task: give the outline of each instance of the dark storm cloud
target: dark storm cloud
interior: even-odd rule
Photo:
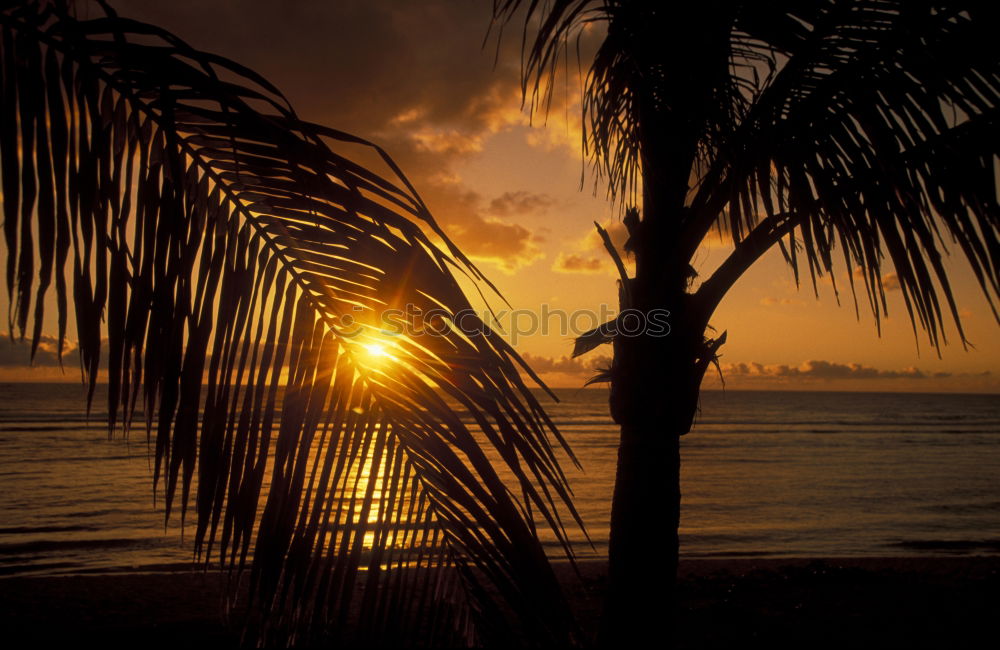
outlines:
[[[513,222],[494,220],[488,199],[467,188],[453,172],[457,162],[480,149],[484,137],[519,119],[519,38],[505,38],[495,68],[496,38],[484,42],[490,23],[492,2],[464,0],[423,0],[417,3],[394,0],[299,0],[280,2],[269,0],[226,0],[215,2],[185,0],[157,3],[135,0],[113,0],[118,13],[156,24],[171,30],[197,48],[217,52],[262,73],[284,92],[301,117],[372,139],[389,151],[414,183],[438,220],[468,255],[495,261],[510,271],[541,256],[529,231]]]
[[[272,0],[174,0],[160,4],[143,0],[113,0],[113,4],[121,15],[142,19],[171,30],[197,48],[218,52],[254,69],[276,82],[304,118],[348,126],[363,135],[370,135],[410,108],[420,108],[426,121],[475,128],[490,117],[483,100],[497,84],[517,84],[516,42],[508,42],[506,55],[493,75],[493,45],[483,46],[490,20],[491,3],[460,0],[423,0],[417,3],[392,0],[288,0],[276,3]]]

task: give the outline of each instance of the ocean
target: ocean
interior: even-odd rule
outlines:
[[[1000,555],[1000,397],[991,395],[801,392],[705,391],[694,430],[682,439],[682,556],[691,558],[802,557],[871,557],[927,555]],[[154,571],[191,562],[193,526],[182,532],[176,515],[164,526],[161,502],[153,502],[152,459],[142,427],[127,438],[108,439],[100,391],[88,420],[83,389],[77,384],[0,384],[0,576],[81,574],[108,571]],[[583,465],[582,473],[563,463],[594,547],[582,543],[583,535],[575,534],[579,556],[586,558],[605,554],[616,454],[616,431],[608,416],[605,389],[562,389],[559,404],[545,403]],[[658,553],[654,539],[648,552]]]

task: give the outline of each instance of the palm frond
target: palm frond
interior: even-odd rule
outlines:
[[[835,248],[839,247],[854,294],[854,269],[858,268],[876,323],[887,307],[882,278],[889,270],[896,272],[911,321],[925,329],[932,345],[940,344],[945,316],[950,313],[964,343],[961,323],[943,259],[954,244],[969,264],[996,316],[993,298],[1000,293],[1000,219],[995,182],[995,160],[1000,151],[997,121],[1000,116],[1000,58],[995,55],[991,23],[980,14],[989,2],[900,2],[880,1],[775,3],[763,12],[749,6],[736,25],[739,41],[769,61],[775,73],[759,81],[752,106],[722,143],[691,204],[702,220],[689,230],[686,252],[690,254],[720,212],[735,241],[742,241],[761,219],[787,213],[795,215],[796,230],[787,234],[784,250],[798,277],[798,261],[803,256],[814,285],[817,275],[833,272]]]
[[[507,0],[494,4],[496,18],[508,20],[522,8],[535,38],[525,38],[524,88],[537,94],[559,64],[559,52],[591,21],[605,22],[608,32],[591,65],[584,94],[585,139],[599,172],[608,175],[612,195],[633,196],[641,173],[643,183],[667,188],[668,204],[686,206],[670,215],[658,253],[689,261],[708,231],[717,224],[731,233],[734,243],[745,241],[761,219],[793,214],[795,229],[783,228],[785,241],[755,236],[753,257],[743,247],[712,286],[713,305],[745,268],[773,243],[781,245],[798,281],[802,260],[815,286],[818,275],[832,273],[836,255],[845,263],[853,297],[856,268],[878,327],[887,306],[882,276],[895,271],[914,330],[924,328],[933,347],[944,341],[943,324],[949,314],[966,342],[944,259],[953,244],[967,261],[996,317],[994,298],[1000,294],[1000,217],[995,190],[1000,102],[1000,57],[996,57],[992,31],[998,12],[990,1],[826,0],[712,3],[708,15],[647,2],[567,0],[550,4]],[[698,64],[700,80],[686,78],[685,69],[720,27],[728,30],[728,69]],[[663,151],[642,150],[659,141],[667,144]],[[685,24],[698,31],[697,40],[683,33]],[[642,96],[650,97],[660,106],[644,106]],[[688,97],[700,93],[707,98],[693,104]]]
[[[197,472],[195,548],[206,561],[216,558],[237,575],[247,564],[262,644],[307,643],[327,638],[381,645],[416,643],[447,645],[498,642],[570,643],[575,628],[539,539],[538,525],[570,554],[565,524],[580,525],[554,447],[567,445],[519,375],[524,363],[505,342],[475,317],[453,274],[482,275],[442,234],[415,191],[384,152],[359,138],[299,120],[275,86],[234,62],[193,49],[159,28],[107,13],[91,20],[75,19],[64,2],[4,2],[0,11],[0,168],[12,329],[40,341],[46,292],[55,284],[60,342],[66,337],[68,303],[75,305],[83,371],[93,390],[100,373],[102,316],[107,326],[110,429],[128,427],[141,404],[168,519],[177,510],[184,521]],[[339,151],[361,147],[382,156],[388,177],[358,164]]]
[[[640,26],[640,22],[624,19],[612,20],[622,9],[621,4],[599,0],[561,0],[551,3],[526,2],[522,0],[494,0],[494,21],[503,25],[523,11],[524,29],[522,36],[522,95],[532,112],[549,109],[557,73],[564,59],[564,54],[574,43],[579,55],[579,40],[585,26],[596,25],[608,31],[587,72],[583,97],[583,122],[586,128],[582,144],[585,154],[591,156],[597,178],[606,180],[610,198],[634,205],[638,186],[639,164],[635,88],[639,77],[645,73],[629,55],[626,45],[634,36],[629,31]],[[529,26],[534,26],[534,33],[529,36]]]
[[[522,93],[534,111],[548,106],[554,82],[565,52],[574,47],[579,58],[581,41],[587,31],[603,30],[603,37],[587,70],[582,100],[583,150],[590,157],[597,179],[606,182],[609,198],[623,209],[636,203],[643,184],[655,172],[683,201],[691,170],[684,165],[654,164],[663,158],[693,156],[701,167],[710,161],[718,125],[733,121],[742,96],[739,75],[725,75],[728,63],[725,46],[728,39],[728,22],[719,15],[731,13],[733,3],[704,3],[680,5],[630,0],[562,0],[549,3],[521,0],[494,0],[494,21],[504,24],[520,14],[524,21],[522,48]],[[697,25],[699,39],[677,38],[676,25]],[[726,83],[714,88],[715,72],[721,72]],[[658,142],[667,145],[661,152]]]

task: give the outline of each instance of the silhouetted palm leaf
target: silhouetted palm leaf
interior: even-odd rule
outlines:
[[[229,60],[194,50],[166,31],[108,13],[92,20],[74,19],[63,2],[4,2],[0,14],[0,150],[8,287],[15,298],[10,331],[31,332],[36,347],[43,327],[44,296],[55,281],[60,345],[66,335],[68,303],[75,304],[83,370],[93,390],[100,369],[102,317],[106,320],[110,426],[129,426],[137,403],[142,403],[155,452],[155,481],[163,483],[167,518],[178,508],[183,521],[197,470],[196,549],[238,570],[252,557],[251,590],[261,616],[259,639],[264,643],[307,642],[326,637],[371,643],[569,642],[571,620],[535,531],[537,518],[569,552],[562,517],[577,518],[550,439],[562,439],[519,376],[520,360],[510,347],[472,315],[452,270],[483,278],[440,231],[410,184],[381,150],[348,134],[302,122],[270,83]],[[394,178],[386,178],[338,153],[334,147],[374,151]],[[387,335],[384,314],[398,308],[390,329],[428,319],[438,333]]]
[[[765,12],[749,12],[736,23],[741,46],[768,62],[774,73],[758,79],[752,103],[718,141],[717,152],[692,203],[692,211],[705,214],[725,208],[734,239],[740,240],[763,219],[787,212],[798,229],[789,235],[785,249],[792,266],[799,242],[812,278],[833,269],[833,253],[838,243],[848,271],[858,265],[876,322],[885,308],[883,273],[895,270],[910,317],[927,331],[932,345],[938,345],[946,304],[964,342],[959,314],[941,258],[950,242],[962,251],[996,315],[992,299],[1000,290],[1000,222],[992,160],[1000,151],[1000,61],[993,42],[994,22],[980,12],[989,6],[980,2],[789,3],[781,12],[786,22],[778,35]],[[883,253],[888,254],[891,268],[884,268]]]
[[[771,2],[720,2],[702,37],[719,28],[728,34],[725,47],[717,48],[722,66],[699,66],[699,73],[714,69],[715,78],[687,79],[683,58],[669,58],[670,47],[642,48],[686,15],[662,3],[625,0],[558,0],[548,5],[520,0],[495,0],[495,15],[503,21],[523,7],[536,33],[525,40],[524,85],[525,95],[544,93],[564,48],[585,24],[599,22],[608,31],[591,64],[583,99],[587,139],[597,170],[606,175],[612,195],[631,201],[638,183],[644,154],[689,190],[669,229],[672,238],[655,242],[661,255],[688,261],[714,224],[730,231],[737,251],[699,291],[703,310],[709,315],[733,283],[762,253],[778,242],[796,274],[803,256],[812,279],[833,270],[837,245],[854,292],[854,267],[858,267],[877,324],[886,309],[883,273],[895,270],[911,320],[925,329],[932,345],[939,346],[945,314],[950,312],[964,343],[960,319],[942,259],[951,243],[958,246],[997,316],[993,298],[1000,293],[1000,210],[997,206],[995,160],[1000,151],[1000,60],[995,51],[996,4],[988,0],[782,0]],[[653,122],[676,119],[692,137],[693,155],[679,142],[660,152],[641,151]],[[707,89],[701,105],[677,90]]]

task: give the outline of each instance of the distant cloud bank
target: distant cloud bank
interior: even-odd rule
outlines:
[[[58,341],[56,337],[43,335],[40,339],[33,362],[31,358],[31,342],[30,338],[21,339],[16,337],[12,340],[9,332],[1,332],[0,337],[0,367],[59,367]],[[79,365],[78,345],[67,339],[64,343],[62,354],[62,366],[72,368]]]
[[[756,377],[832,379],[922,379],[930,377],[941,378],[951,377],[953,373],[941,372],[928,374],[915,367],[910,367],[899,370],[885,370],[867,366],[857,363],[840,363],[823,360],[808,360],[797,366],[792,366],[781,364],[766,365],[755,362],[723,364],[723,376]]]
[[[728,388],[768,388],[785,389],[795,387],[829,388],[879,390],[879,386],[889,390],[955,390],[994,391],[1000,388],[1000,378],[990,371],[974,373],[933,372],[914,367],[898,369],[882,369],[858,363],[843,363],[826,360],[807,360],[798,365],[768,364],[750,362],[721,363],[722,382],[717,371],[710,369],[706,376],[704,386],[710,388],[721,386],[723,380]],[[601,369],[609,367],[611,359],[607,356],[577,358],[540,356],[526,353],[521,356],[545,380],[557,386],[581,385]]]

